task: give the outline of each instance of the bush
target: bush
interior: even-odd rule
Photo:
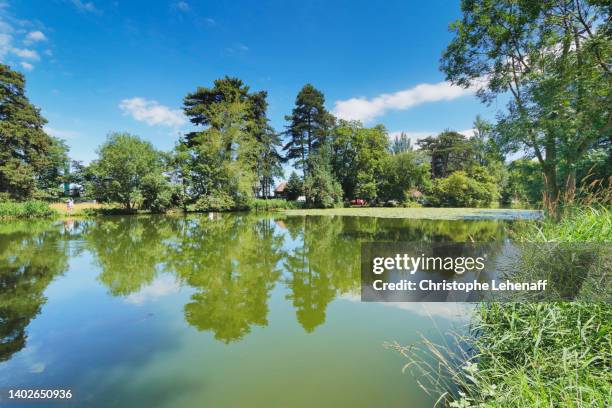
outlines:
[[[304,186],[304,191],[309,205],[319,208],[332,208],[342,201],[342,189],[340,185],[329,172],[314,172],[314,174],[308,176],[305,181]]]
[[[261,211],[280,209],[290,209],[301,208],[301,204],[295,201],[291,201],[280,199],[270,199],[266,200],[260,199],[251,199],[248,204],[248,208],[252,210]]]
[[[497,189],[494,183],[486,181],[484,182],[468,176],[464,171],[458,171],[453,173],[448,177],[435,180],[431,191],[430,200],[431,204],[435,206],[450,207],[477,207],[486,206],[492,203],[497,197]]]
[[[219,211],[217,212],[229,211],[236,208],[236,204],[234,200],[230,195],[225,192],[214,192],[212,194],[200,197],[193,206],[193,210],[198,211]]]
[[[286,195],[289,200],[296,200],[303,192],[303,184],[301,180],[298,175],[294,172],[292,172],[285,189]]]
[[[142,178],[140,189],[143,200],[142,203],[142,208],[154,212],[165,212],[171,207],[173,192],[170,184],[162,174],[148,174]]]
[[[57,214],[54,210],[50,208],[48,203],[40,201],[27,201],[23,202],[0,202],[0,218],[26,218],[49,217]]]
[[[542,201],[542,192],[544,189],[544,185],[542,173],[540,166],[537,162],[526,159],[520,159],[512,162],[508,167],[508,179],[501,192],[501,199],[503,203],[509,204],[515,202],[530,204],[536,204]]]

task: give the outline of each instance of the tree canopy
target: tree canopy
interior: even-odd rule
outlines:
[[[31,104],[25,94],[25,79],[22,74],[13,70],[7,65],[0,64],[0,198],[25,199],[32,197],[37,193],[59,188],[63,171],[68,162],[66,146],[58,139],[48,135],[43,128],[46,123],[38,108]]]
[[[290,122],[285,133],[288,139],[282,150],[286,151],[287,159],[293,160],[297,167],[301,168],[306,176],[309,171],[309,164],[308,159],[324,142],[333,123],[333,117],[324,107],[325,99],[323,93],[310,84],[306,84],[297,95],[294,108],[291,115],[286,116],[284,119]]]
[[[142,198],[142,182],[153,175],[160,175],[162,170],[162,163],[160,153],[149,143],[136,136],[126,133],[111,133],[104,144],[98,150],[99,158],[89,166],[93,177],[92,186],[95,196],[102,202],[114,201],[120,203],[127,209],[134,209]]]
[[[537,158],[545,177],[546,187],[545,202],[555,204],[562,195],[572,200],[576,184],[576,163],[599,139],[609,139],[612,126],[610,115],[612,80],[610,73],[610,55],[612,48],[610,9],[608,2],[591,0],[553,0],[537,2],[502,0],[463,0],[461,6],[463,17],[451,25],[454,37],[443,55],[441,67],[450,82],[466,87],[479,87],[478,94],[483,101],[490,102],[497,95],[509,93],[511,97],[498,125],[500,143],[509,151],[523,150]],[[559,168],[562,163],[569,168],[564,180],[559,180]]]

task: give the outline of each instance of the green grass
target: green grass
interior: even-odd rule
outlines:
[[[460,208],[394,208],[372,207],[352,207],[350,208],[314,209],[288,210],[283,212],[288,215],[304,216],[308,215],[347,216],[356,216],[386,218],[392,218],[446,220],[487,219],[521,219],[526,218],[531,219],[539,217],[540,212],[531,210],[505,209]]]
[[[40,201],[26,201],[24,202],[0,202],[0,219],[30,218],[52,217],[58,214],[52,209],[51,209],[48,203]]]
[[[396,343],[390,346],[401,352],[409,361],[407,365],[417,377],[424,390],[438,395],[440,404],[452,407],[595,407],[612,406],[612,306],[607,302],[570,302],[542,303],[523,302],[519,303],[480,303],[476,309],[467,334],[451,334],[446,344],[435,344],[425,338],[418,344],[403,346]],[[596,205],[569,208],[565,211],[559,222],[550,219],[524,225],[518,232],[518,238],[527,242],[590,243],[611,243],[610,230],[612,214],[608,207]]]
[[[612,242],[612,213],[608,207],[600,205],[592,206],[576,206],[567,208],[559,221],[555,221],[549,218],[543,220],[543,222],[533,225],[524,233],[519,235],[520,240],[535,242]]]

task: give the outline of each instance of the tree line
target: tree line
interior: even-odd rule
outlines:
[[[283,177],[283,163],[290,162],[297,171],[291,174],[285,191],[290,200],[304,195],[307,206],[331,207],[358,197],[372,204],[458,206],[486,206],[496,202],[520,201],[552,207],[574,199],[579,189],[599,180],[597,188],[608,188],[612,158],[610,53],[612,49],[610,11],[603,2],[555,0],[533,3],[481,0],[462,2],[463,18],[450,26],[455,35],[441,58],[441,69],[451,83],[466,87],[480,86],[477,95],[487,104],[500,95],[510,95],[505,111],[500,112],[494,124],[477,117],[471,138],[451,130],[418,141],[416,150],[405,133],[391,139],[383,124],[365,128],[360,122],[338,120],[325,107],[325,95],[309,83],[299,91],[283,132],[273,129],[267,116],[267,91],[253,91],[239,78],[225,77],[214,81],[210,87],[199,87],[184,97],[183,111],[195,129],[181,136],[172,151],[160,152],[144,139],[125,133],[111,133],[89,166],[69,162],[65,143],[43,132],[45,120],[25,96],[25,77],[4,64],[0,68],[0,200],[60,197],[62,183],[75,183],[85,186],[84,193],[100,201],[121,203],[126,209],[142,208],[160,212],[172,207],[196,210],[227,210],[248,208],[254,197],[270,198],[275,182]]]

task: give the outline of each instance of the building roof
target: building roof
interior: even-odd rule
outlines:
[[[285,181],[284,181],[280,183],[279,184],[275,189],[274,192],[277,193],[283,193],[287,186],[287,182]]]

